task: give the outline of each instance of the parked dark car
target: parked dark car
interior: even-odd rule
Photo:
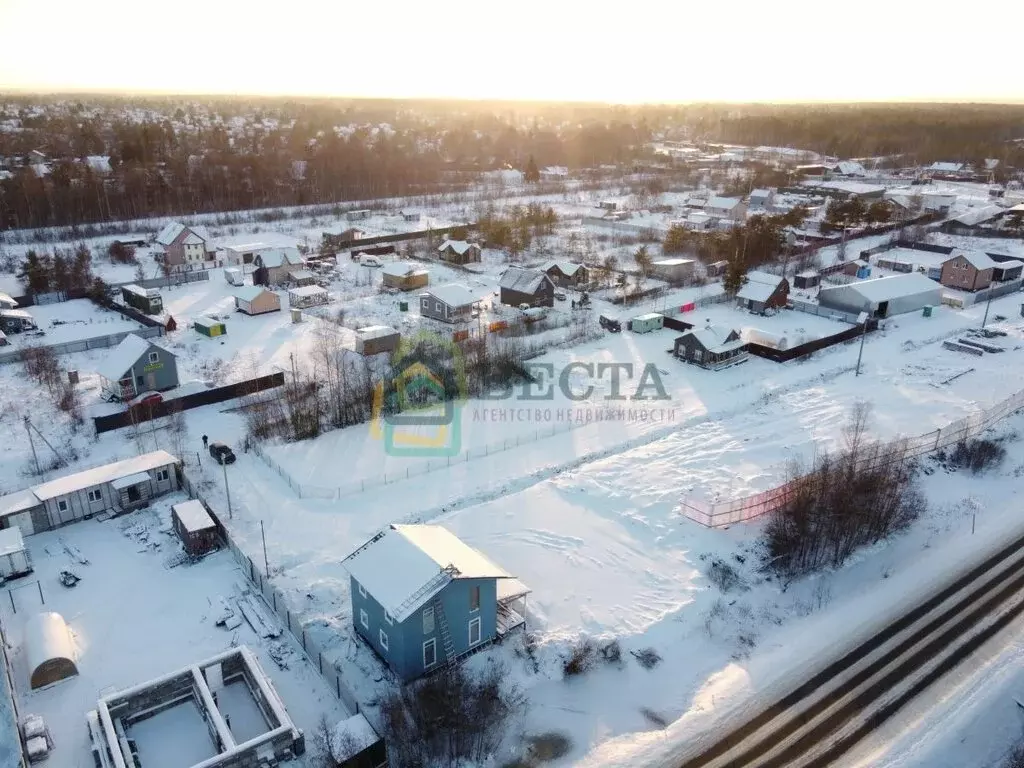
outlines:
[[[236,457],[231,448],[226,444],[222,442],[210,442],[209,447],[210,454],[220,465],[231,464],[236,461]]]
[[[619,320],[614,318],[601,315],[599,318],[599,323],[601,327],[610,332],[616,333],[621,332],[622,328]]]

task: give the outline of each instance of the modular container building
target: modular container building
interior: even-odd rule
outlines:
[[[155,315],[163,313],[163,306],[161,294],[156,289],[144,288],[134,284],[121,287],[122,299],[128,305],[146,314]]]
[[[226,325],[221,321],[206,317],[199,317],[194,322],[194,326],[196,331],[211,338],[221,336],[226,334]]]
[[[657,313],[648,313],[634,318],[629,321],[629,329],[635,333],[646,333],[662,329],[664,326],[664,315]]]
[[[31,559],[25,546],[21,529],[16,525],[0,531],[0,581],[25,575],[33,571]]]

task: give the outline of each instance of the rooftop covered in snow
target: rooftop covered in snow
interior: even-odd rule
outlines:
[[[471,289],[463,285],[454,283],[428,288],[422,295],[429,295],[439,300],[452,307],[458,307],[469,306],[481,300]]]
[[[215,523],[200,500],[193,499],[172,506],[172,511],[177,517],[187,532],[194,532],[215,528]]]
[[[499,283],[501,288],[529,294],[535,293],[542,284],[551,280],[543,271],[514,266],[509,266],[502,275]]]
[[[397,621],[403,621],[455,579],[512,578],[510,574],[441,526],[435,525],[405,525],[393,524],[344,559],[343,564],[354,579]]]
[[[758,270],[754,270],[746,274],[746,282],[737,294],[737,298],[759,302],[763,302],[768,300],[784,279],[780,276]]]
[[[0,556],[4,556],[17,553],[23,551],[25,547],[21,530],[16,524],[6,529],[0,530]]]
[[[235,297],[243,301],[251,302],[267,291],[266,287],[255,285],[251,286],[245,286],[235,291]]]
[[[128,477],[178,463],[178,459],[164,450],[158,450],[149,453],[86,470],[34,486],[30,490],[40,502]]]
[[[137,361],[152,348],[155,347],[165,354],[172,356],[168,351],[150,341],[133,333],[130,334],[99,363],[95,372],[103,378],[113,382],[121,380]]]
[[[369,339],[382,338],[400,333],[397,330],[389,326],[381,325],[374,325],[356,329],[355,333],[359,336],[365,339]]]

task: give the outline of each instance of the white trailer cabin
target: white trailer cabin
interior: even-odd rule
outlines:
[[[31,573],[33,569],[30,556],[25,546],[21,530],[16,526],[0,531],[0,581],[19,577]]]

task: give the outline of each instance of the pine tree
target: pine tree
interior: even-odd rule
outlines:
[[[29,250],[17,276],[19,280],[31,294],[47,293],[51,288],[51,279],[49,267],[45,256],[40,256],[35,250]]]
[[[524,178],[527,183],[534,183],[540,181],[540,173],[533,155],[529,156],[524,174]]]
[[[70,289],[70,271],[68,262],[63,253],[58,252],[53,256],[52,277],[52,287],[56,290],[66,292]]]
[[[689,239],[689,233],[685,228],[679,225],[671,225],[662,244],[662,251],[666,254],[675,254],[684,252],[687,250]]]
[[[735,297],[747,282],[746,274],[747,270],[745,265],[739,259],[733,259],[729,261],[723,277],[723,286],[726,293],[730,296]]]

